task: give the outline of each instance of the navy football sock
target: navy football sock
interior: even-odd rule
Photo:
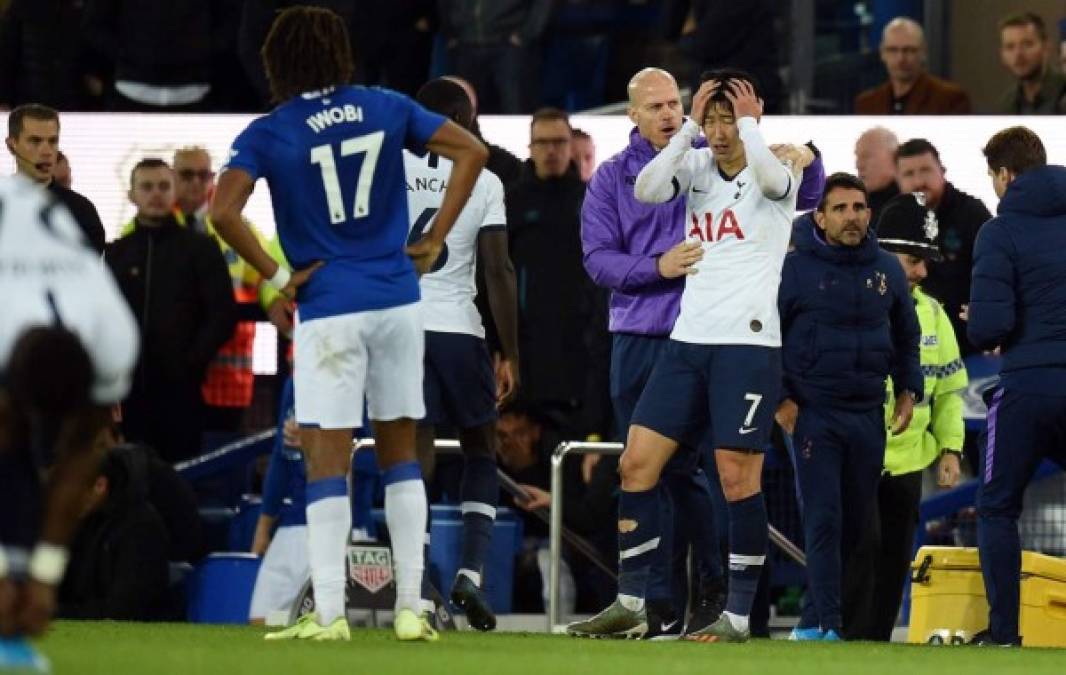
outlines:
[[[486,457],[476,456],[466,458],[461,489],[461,509],[463,524],[463,540],[459,572],[469,576],[477,585],[481,585],[481,575],[491,542],[499,491],[496,462]]]
[[[660,524],[661,505],[659,499],[659,486],[650,490],[636,492],[622,491],[619,500],[619,568],[618,595],[639,599],[638,607],[629,607],[637,610],[645,597],[649,568],[657,555],[661,537]]]
[[[729,586],[726,611],[739,617],[749,617],[768,547],[768,524],[765,500],[762,492],[729,504],[730,545],[729,564]]]

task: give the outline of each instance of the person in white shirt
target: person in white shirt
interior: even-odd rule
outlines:
[[[96,475],[100,458],[94,450],[98,435],[110,423],[110,407],[122,399],[129,388],[139,343],[136,323],[116,284],[65,207],[27,179],[18,175],[0,179],[0,285],[8,296],[3,320],[0,324],[0,671],[8,667],[38,669],[47,666],[43,658],[18,636],[37,636],[46,628],[55,606],[55,591],[63,576],[68,556],[66,546],[77,523],[84,497]],[[50,478],[46,488],[40,479],[47,468]]]
[[[427,415],[419,424],[417,436],[419,455],[426,481],[433,480],[434,425],[447,424],[456,429],[465,460],[461,490],[463,538],[460,566],[450,594],[451,602],[465,612],[471,626],[482,631],[493,630],[497,620],[481,589],[483,568],[491,540],[499,492],[496,461],[497,406],[513,398],[518,387],[517,308],[515,274],[509,257],[503,185],[493,172],[483,169],[433,268],[420,278],[421,303],[426,339],[423,385]],[[404,151],[411,243],[422,237],[440,207],[452,164],[449,160],[429,152],[423,157]],[[475,115],[469,97],[460,85],[442,77],[424,84],[415,99],[429,110],[445,116],[470,130]],[[503,353],[490,357],[480,314],[474,303],[477,258],[484,262],[487,294]]]
[[[708,642],[748,640],[748,618],[767,548],[767,515],[761,488],[762,453],[768,444],[781,383],[780,331],[776,299],[782,264],[787,248],[802,168],[814,160],[809,148],[795,148],[784,163],[775,157],[759,132],[762,103],[754,77],[741,71],[723,69],[705,73],[689,118],[661,152],[638,175],[635,186],[637,200],[657,204],[681,197],[686,198],[688,240],[701,243],[704,256],[689,269],[678,318],[662,358],[658,361],[634,413],[620,467],[622,490],[619,502],[620,579],[618,600],[592,620],[590,634],[640,632],[647,569],[660,542],[659,479],[663,466],[679,448],[712,447],[729,511],[730,549],[729,595],[724,613],[712,624],[684,635],[686,639]],[[692,148],[702,128],[710,147]]]

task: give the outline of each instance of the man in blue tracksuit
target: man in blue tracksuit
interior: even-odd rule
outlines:
[[[995,134],[983,149],[996,192],[1000,199],[997,216],[984,225],[976,239],[967,331],[971,343],[979,349],[1000,349],[1003,357],[999,384],[988,393],[987,446],[981,459],[978,505],[978,537],[984,582],[990,607],[989,630],[975,635],[975,643],[1019,645],[1019,591],[1021,552],[1017,521],[1021,511],[1025,488],[1041,461],[1050,457],[1066,468],[1066,285],[1066,167],[1047,165],[1046,152],[1038,136],[1025,127],[1011,127]]]
[[[785,258],[778,298],[783,342],[784,396],[776,418],[793,437],[794,457],[804,516],[809,598],[811,602],[793,639],[838,639],[841,634],[841,562],[854,547],[868,518],[883,466],[886,436],[884,410],[886,377],[891,376],[897,396],[892,433],[899,433],[909,425],[914,403],[922,398],[924,384],[919,363],[919,325],[906,277],[896,257],[880,249],[875,236],[868,230],[869,214],[865,185],[853,175],[840,173],[828,177],[822,200],[812,218],[795,230],[795,250]]]

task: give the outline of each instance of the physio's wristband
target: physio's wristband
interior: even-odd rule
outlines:
[[[278,269],[272,277],[266,280],[268,284],[277,290],[280,291],[287,286],[291,278],[291,272],[283,266],[279,264]]]
[[[69,557],[69,553],[65,548],[45,542],[41,542],[36,545],[29,563],[29,573],[32,578],[46,585],[55,586],[59,584],[63,577]]]

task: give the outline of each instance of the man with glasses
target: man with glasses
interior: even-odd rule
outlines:
[[[521,378],[524,398],[558,415],[566,438],[583,438],[591,434],[605,434],[609,423],[607,369],[606,298],[594,287],[583,270],[580,236],[580,212],[586,188],[571,160],[572,129],[565,111],[546,107],[533,114],[530,132],[530,160],[526,162],[522,176],[506,190],[509,249],[515,269],[519,295],[519,352],[521,356]],[[602,350],[602,358],[593,357],[595,350]]]
[[[191,229],[208,235],[217,243],[226,261],[236,301],[240,303],[253,303],[257,301],[261,279],[258,273],[234,252],[232,248],[216,235],[207,214],[209,202],[215,187],[215,175],[209,153],[201,147],[187,147],[176,150],[172,164],[176,178],[174,214],[178,221]],[[254,384],[253,362],[255,323],[251,321],[239,321],[231,337],[221,348],[209,366],[202,389],[205,406],[205,431],[228,432],[239,432],[244,410],[251,404]],[[254,226],[246,221],[250,229],[263,242],[263,237]],[[285,298],[273,297],[271,304],[283,302]],[[270,307],[265,303],[264,310]]]
[[[877,87],[863,92],[855,98],[855,113],[865,115],[905,114],[916,115],[968,114],[972,111],[970,101],[966,92],[956,84],[928,74],[926,61],[927,49],[923,27],[913,20],[905,17],[897,17],[886,25],[882,34],[880,54],[888,75],[888,81]]]

